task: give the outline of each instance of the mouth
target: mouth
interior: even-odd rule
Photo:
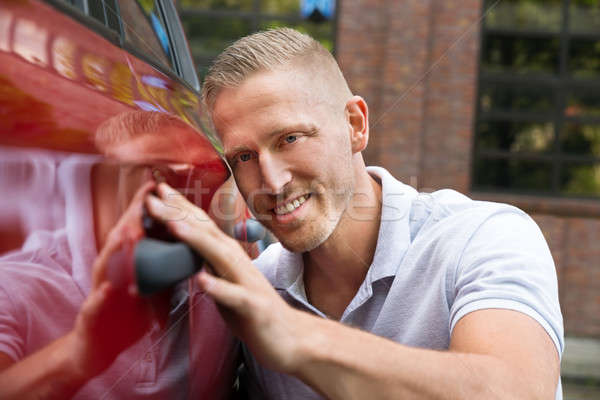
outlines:
[[[297,215],[300,210],[304,208],[304,204],[310,199],[311,195],[312,194],[308,193],[297,197],[287,201],[279,205],[271,210],[277,219],[282,222],[290,219]]]

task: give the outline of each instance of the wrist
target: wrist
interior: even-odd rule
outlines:
[[[299,315],[296,315],[297,327],[295,331],[296,336],[295,345],[292,353],[291,374],[293,375],[300,376],[304,375],[305,371],[313,366],[323,360],[326,355],[324,350],[332,347],[329,342],[328,325],[333,322],[314,316],[304,311],[294,310]]]
[[[92,378],[102,372],[106,367],[97,362],[100,360],[95,360],[85,339],[80,336],[77,331],[73,330],[64,337],[64,345],[65,349],[64,353],[65,357],[64,363],[69,375],[75,380],[84,382]]]

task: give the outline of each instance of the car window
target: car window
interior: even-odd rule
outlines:
[[[67,3],[73,6],[86,15],[87,15],[98,21],[110,29],[116,32],[120,32],[119,25],[119,21],[117,9],[116,0],[63,0],[64,3]]]
[[[138,52],[148,57],[157,62],[161,65],[175,71],[172,59],[172,49],[168,34],[158,5],[155,0],[118,0],[122,20],[125,42],[132,51]]]

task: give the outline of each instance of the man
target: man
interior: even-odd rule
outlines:
[[[214,275],[204,271],[197,277],[202,288],[219,303],[226,319],[247,346],[251,397],[281,399],[326,397],[331,399],[438,398],[561,399],[559,362],[563,347],[563,333],[554,264],[541,232],[527,215],[511,206],[473,201],[449,189],[424,195],[397,181],[383,168],[366,168],[360,152],[367,146],[369,131],[367,103],[359,96],[352,95],[333,57],[313,39],[288,28],[246,36],[229,47],[217,59],[206,77],[203,95],[239,188],[254,213],[281,241],[269,247],[256,262],[261,274],[235,242],[220,232],[205,214],[161,183],[157,196],[148,196],[146,203],[151,213],[166,223],[174,233],[197,249],[211,265]]]

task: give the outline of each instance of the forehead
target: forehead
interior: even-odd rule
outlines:
[[[316,105],[319,101],[303,73],[282,70],[278,71],[259,72],[251,76],[238,87],[222,89],[217,96],[212,115],[214,123],[226,149],[234,142],[239,142],[240,138],[285,128],[285,125],[307,122],[316,115]]]

